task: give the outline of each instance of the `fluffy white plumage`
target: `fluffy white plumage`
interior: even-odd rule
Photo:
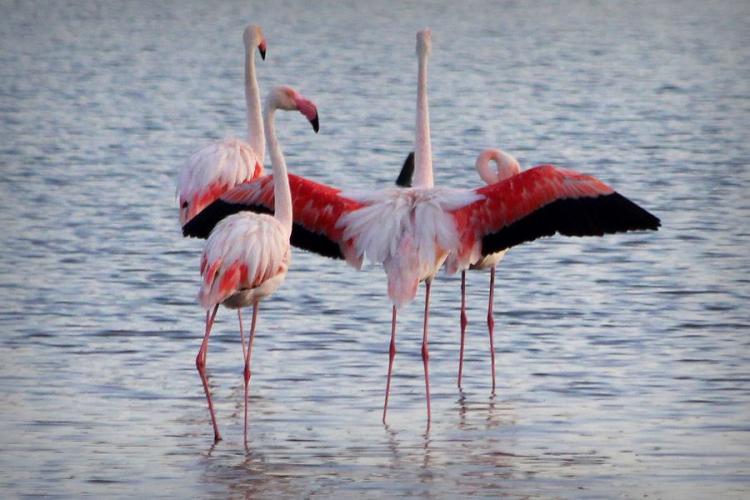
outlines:
[[[388,278],[388,295],[398,308],[413,299],[419,282],[435,275],[448,253],[457,250],[459,242],[454,220],[449,212],[478,200],[481,196],[472,191],[440,188],[413,188],[409,189],[393,188],[373,193],[349,193],[344,195],[367,205],[342,216],[337,225],[344,229],[343,240],[353,240],[354,257],[358,259],[365,257],[370,261],[383,264]]]
[[[277,219],[270,215],[243,212],[227,217],[217,225],[208,238],[201,261],[201,271],[203,282],[198,295],[199,302],[205,309],[221,303],[232,308],[248,306],[274,292],[283,281],[290,262],[291,256],[288,233],[284,227]]]
[[[236,185],[263,175],[263,167],[250,145],[244,141],[236,138],[230,138],[213,142],[197,151],[191,156],[184,166],[180,176],[177,190],[180,206],[180,222],[183,226],[198,213],[222,194]]]

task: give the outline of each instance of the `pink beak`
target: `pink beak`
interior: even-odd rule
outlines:
[[[310,101],[299,95],[295,97],[295,103],[299,111],[309,120],[312,125],[315,132],[317,133],[319,130],[319,122],[317,109],[315,105]]]

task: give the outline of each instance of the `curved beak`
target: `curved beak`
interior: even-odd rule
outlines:
[[[266,44],[265,40],[262,40],[258,47],[259,52],[262,59],[265,60],[266,52]]]
[[[301,96],[297,95],[295,99],[295,103],[298,109],[308,120],[311,124],[315,132],[318,133],[319,129],[319,121],[317,109],[315,105],[310,101]]]

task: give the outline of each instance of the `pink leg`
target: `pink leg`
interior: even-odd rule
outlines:
[[[206,363],[207,355],[208,344],[207,342],[204,350],[202,344],[201,349],[203,349],[202,360],[203,365],[207,364]],[[206,324],[208,324],[209,320],[210,310],[206,310]]]
[[[241,308],[237,308],[238,315],[238,319],[240,332],[241,342],[243,357],[243,361],[245,360],[246,356],[246,348],[244,338],[243,326],[241,312]]]
[[[424,319],[423,330],[422,355],[425,377],[426,398],[427,404],[427,427],[429,431],[431,419],[431,413],[429,375],[429,365],[428,329],[429,309],[429,301],[431,285],[431,279],[427,279],[425,282],[426,286]]]
[[[395,335],[396,331],[397,308],[394,304],[392,311],[392,327],[389,354],[389,360],[386,390],[382,421],[385,425],[391,380],[392,370],[394,360],[396,353]]]
[[[493,313],[494,293],[494,287],[496,267],[492,265],[491,272],[489,298],[487,321],[489,334],[491,361],[492,385],[492,394],[495,395],[495,360],[494,337],[494,317]]]
[[[221,441],[221,437],[218,428],[208,385],[208,380],[205,371],[205,363],[208,340],[210,333],[219,306],[218,304],[214,307],[213,312],[210,316],[207,313],[207,318],[204,338],[200,348],[196,357],[196,367],[200,375],[206,396],[209,410],[214,431],[215,442]]]
[[[461,300],[460,323],[461,333],[459,362],[458,379],[457,385],[461,389],[464,348],[466,326],[468,322],[465,307],[465,293],[466,271],[462,271],[461,276]]]
[[[258,310],[259,303],[256,301],[253,306],[253,313],[251,325],[251,329],[248,341],[247,349],[245,351],[244,382],[244,439],[246,445],[247,443],[247,417],[248,395],[248,388],[251,375],[250,368],[250,363],[255,330]]]

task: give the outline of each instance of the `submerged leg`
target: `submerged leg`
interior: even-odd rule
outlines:
[[[203,341],[196,357],[196,367],[200,375],[206,396],[209,410],[214,431],[214,438],[215,442],[221,441],[221,437],[218,428],[212,402],[205,369],[206,352],[210,333],[219,305],[217,304],[210,315],[207,312],[206,321],[205,333]]]
[[[245,354],[244,377],[244,437],[245,445],[247,442],[247,417],[248,395],[248,388],[251,375],[250,366],[251,356],[258,311],[259,303],[256,301],[253,305],[253,314],[251,324],[251,328],[248,341],[247,349],[244,349],[244,343],[243,346],[243,350]]]
[[[461,332],[460,344],[459,365],[457,386],[461,389],[462,377],[463,360],[464,352],[465,334],[467,323],[467,317],[465,307],[465,294],[466,272],[464,269],[461,274],[461,300],[460,323],[460,334]]]
[[[492,266],[491,271],[489,297],[487,320],[489,335],[491,362],[492,388],[492,394],[495,395],[495,360],[494,337],[494,317],[493,313],[494,293],[494,287],[496,267]]]
[[[431,419],[430,389],[429,380],[429,365],[428,329],[429,309],[429,303],[431,284],[431,279],[427,279],[425,282],[426,286],[424,319],[423,330],[422,352],[422,356],[424,368],[427,408],[427,427],[429,430]]]
[[[397,309],[394,304],[392,311],[392,324],[391,337],[389,351],[389,360],[386,390],[382,421],[385,424],[391,381],[392,369],[394,360],[396,353],[396,346],[395,341],[396,327]]]

